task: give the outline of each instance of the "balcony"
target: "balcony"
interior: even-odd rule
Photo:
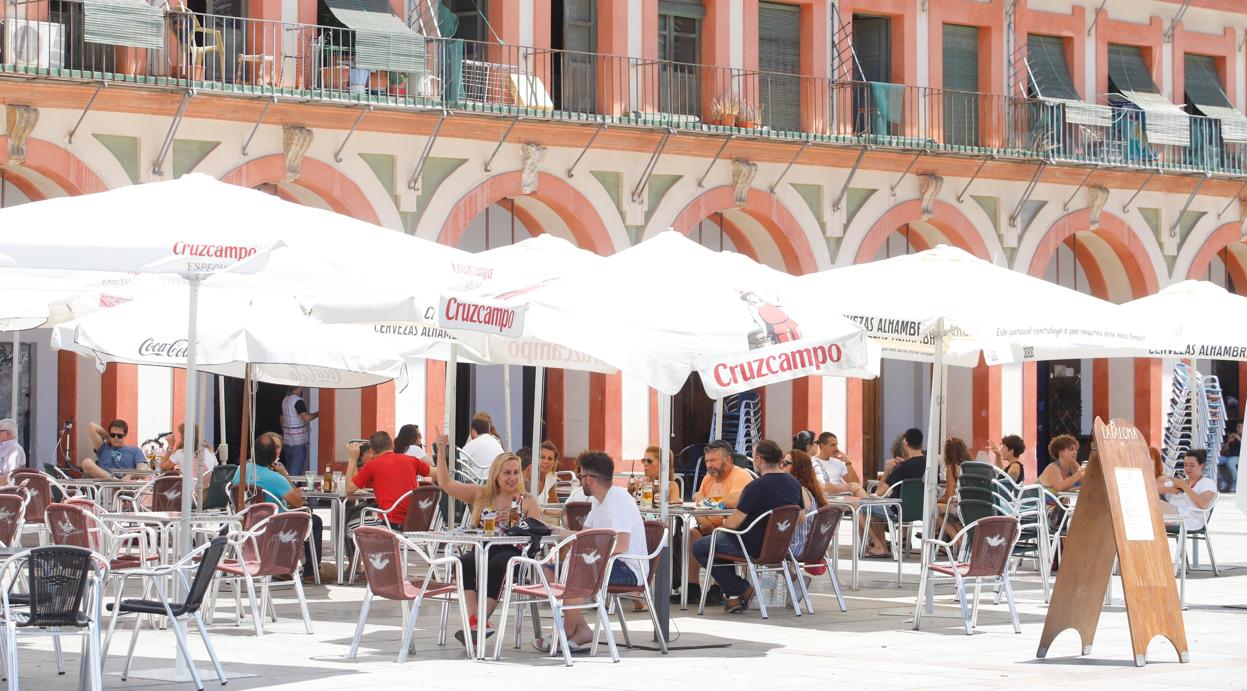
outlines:
[[[1099,109],[1094,119],[1066,112],[1076,104],[883,83],[856,82],[599,54],[422,37],[387,44],[375,34],[362,38],[350,29],[169,10],[141,47],[98,44],[99,27],[86,27],[83,3],[71,0],[33,0],[8,4],[4,21],[2,74],[63,80],[95,81],[222,94],[413,110],[448,110],[532,119],[674,129],[687,132],[761,139],[932,152],[1120,168],[1237,176],[1247,175],[1247,143],[1226,141],[1217,119],[1191,115],[1186,143],[1149,144],[1144,113],[1125,106]],[[398,69],[366,69],[381,63]]]

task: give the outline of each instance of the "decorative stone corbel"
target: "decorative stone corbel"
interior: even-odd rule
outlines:
[[[26,156],[26,146],[39,117],[39,110],[35,107],[20,105],[7,105],[6,110],[6,128],[8,139],[7,161],[11,164],[19,164],[24,163]]]
[[[746,160],[733,159],[732,168],[733,203],[738,208],[746,205],[749,191],[757,171],[757,164]]]
[[[931,174],[918,174],[919,188],[921,196],[921,210],[920,219],[926,221],[934,216],[934,203],[940,192],[944,181],[942,176]]]
[[[1247,198],[1240,197],[1238,201],[1239,203],[1239,207],[1241,223],[1240,233],[1243,242],[1247,242]]]
[[[1094,230],[1099,228],[1100,224],[1102,211],[1109,197],[1109,192],[1107,188],[1098,186],[1091,186],[1086,188],[1088,204],[1090,229]]]
[[[538,169],[546,152],[546,147],[535,143],[523,143],[521,150],[521,159],[522,169],[521,190],[522,194],[528,195],[536,193],[538,188]]]
[[[312,142],[314,135],[313,131],[308,128],[300,126],[288,125],[283,127],[283,148],[286,170],[286,182],[296,181],[301,175],[301,164],[307,150]]]

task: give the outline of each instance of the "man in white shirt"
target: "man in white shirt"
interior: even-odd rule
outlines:
[[[860,479],[852,467],[848,456],[839,449],[836,434],[824,431],[817,439],[818,454],[812,457],[818,478],[827,494],[856,494],[861,488]]]
[[[11,418],[0,419],[0,481],[7,484],[9,475],[13,470],[27,467],[27,460],[24,450],[20,445],[17,439],[17,425],[15,420]]]
[[[471,422],[469,434],[470,438],[463,448],[462,453],[469,458],[472,465],[482,477],[486,475],[494,460],[504,452],[499,440],[491,434],[489,419],[478,414]]]
[[[589,451],[580,456],[579,479],[590,499],[592,507],[584,523],[584,529],[609,529],[617,532],[618,536],[613,554],[626,555],[615,561],[608,577],[610,585],[635,586],[642,583],[648,572],[648,549],[645,533],[644,522],[634,499],[624,488],[613,485],[614,463],[610,456],[601,451]],[[586,622],[582,610],[565,610],[565,627],[570,649],[576,651],[585,648],[594,639],[594,629]],[[548,642],[539,640],[536,644],[538,648],[548,650]]]

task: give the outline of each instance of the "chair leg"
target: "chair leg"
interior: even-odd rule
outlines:
[[[6,625],[7,660],[9,661],[8,674],[8,691],[19,691],[19,664],[16,640],[16,628],[14,623],[11,619]]]
[[[712,543],[704,569],[700,589],[700,596],[698,610],[698,616],[704,615],[704,610],[711,577],[711,572],[714,566],[714,559],[715,555],[714,544]],[[686,589],[687,584],[683,585]]]
[[[798,597],[796,589],[793,582],[793,577],[788,568],[782,568],[781,571],[785,579],[792,606],[797,617],[802,616],[802,605],[801,598]],[[800,573],[796,577],[800,579]]]
[[[65,673],[63,654],[59,633],[53,636],[53,642],[58,675],[64,675]]]
[[[925,552],[926,548],[924,544],[923,551],[923,561],[920,568],[920,576],[915,604],[915,608],[913,620],[913,630],[920,630],[921,619],[924,609],[930,610],[931,594],[930,590],[932,586],[928,572]]]
[[[359,551],[357,548],[352,557],[348,579],[348,585],[354,585],[356,573],[359,561]]]
[[[401,664],[405,662],[410,651],[415,625],[419,612],[420,599],[419,596],[409,609],[409,611],[403,621],[403,635],[401,641],[397,662]]]
[[[971,621],[972,627],[976,628],[979,609],[979,605],[982,586],[981,579],[976,579],[974,587],[972,610],[972,617]]]
[[[795,575],[794,582],[798,589],[799,601],[803,603],[809,614],[814,614],[812,599],[805,581],[805,572],[803,566],[793,558],[789,561],[793,566]],[[800,608],[800,603],[797,608]]]
[[[249,575],[244,576],[247,588],[253,618],[253,622],[256,632],[257,637],[263,637],[263,613],[259,608],[253,580]],[[239,621],[242,621],[240,616]]]
[[[305,626],[306,633],[310,635],[313,631],[311,620],[301,578],[299,574],[295,574],[294,578],[292,582],[298,598],[301,612]]]
[[[598,615],[598,622],[604,630],[607,643],[613,662],[619,662],[620,658],[617,646],[614,637],[608,614],[606,609],[604,600],[599,596],[597,609]],[[595,646],[596,644],[596,635],[595,637]]]
[[[758,602],[762,619],[768,619],[768,612],[766,606],[766,600],[762,590],[759,577],[755,567],[751,560],[747,562],[747,571],[754,590],[754,595]]]
[[[271,596],[271,578],[267,578],[262,582],[261,599],[261,615],[271,617],[272,623],[278,623],[278,618],[274,602]],[[296,575],[296,579],[300,580]]]
[[[504,594],[500,609],[500,620],[496,635],[497,639],[495,645],[494,658],[495,662],[500,659],[502,643],[505,638],[505,631],[509,615],[512,596],[513,571],[509,568],[502,586]],[[477,633],[470,627],[465,627],[465,639],[474,637]]]
[[[624,612],[623,603],[619,595],[612,596],[612,603],[616,611],[616,615],[620,624],[625,646],[630,649],[632,648],[630,637],[627,627],[626,619]]]
[[[643,585],[645,589],[645,603],[653,626],[654,636],[657,640],[659,644],[660,650],[664,655],[668,654],[667,642],[662,634],[661,627],[656,614],[654,601],[651,587],[648,581],[644,581]]]
[[[572,667],[573,663],[570,652],[570,648],[565,629],[563,613],[561,609],[557,603],[551,599],[554,624],[562,651],[565,662],[565,666]]]
[[[967,596],[963,579],[957,576],[955,579],[959,602],[962,611],[965,630],[967,635],[973,635],[973,631]]]
[[[1007,575],[1001,577],[1002,590],[1004,591],[1006,600],[1009,608],[1011,619],[1015,634],[1021,634],[1021,629],[1018,614],[1015,604],[1010,580]]]
[[[371,588],[367,588],[366,593],[361,608],[360,616],[357,625],[352,642],[348,658],[352,660],[356,659],[358,650],[369,611],[371,602],[373,595]]]
[[[203,691],[203,684],[190,651],[186,635],[180,622],[169,613],[169,625],[174,631],[177,643],[180,650],[185,659],[191,675],[196,687],[199,691]]]
[[[1205,542],[1208,554],[1208,558],[1214,574],[1214,577],[1219,577],[1219,570],[1217,566],[1211,542],[1211,535],[1206,525],[1205,528],[1205,532],[1202,540]]]
[[[446,645],[446,629],[448,620],[449,606],[450,604],[449,595],[442,596],[442,604],[440,616],[440,630],[438,642],[439,647]]]
[[[136,617],[134,627],[128,648],[125,662],[123,666],[121,677],[123,681],[127,680],[132,661],[133,655],[135,650],[141,627],[141,621],[139,617]]]
[[[203,620],[199,612],[196,612],[193,617],[195,624],[219,679],[222,685],[227,683],[228,679],[209,637]]]
[[[474,646],[474,636],[471,635],[470,619],[465,598],[461,587],[456,596],[460,613],[461,621],[461,625],[465,633],[464,639],[465,649],[469,659],[475,659]],[[441,636],[442,641],[445,642],[445,622],[443,622]]]
[[[840,608],[842,612],[847,612],[847,606],[843,594],[837,571],[834,566],[834,563],[829,563],[825,560],[832,586]]]

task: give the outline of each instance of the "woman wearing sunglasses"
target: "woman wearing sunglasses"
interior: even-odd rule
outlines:
[[[629,481],[628,489],[630,493],[635,494],[640,489],[644,482],[648,481],[653,484],[654,497],[657,501],[661,488],[658,480],[661,467],[661,449],[657,446],[649,446],[645,451],[644,457],[641,461],[644,474],[643,478],[634,478]],[[668,495],[670,503],[679,503],[683,501],[679,488],[674,478],[674,455],[669,449],[668,477]]]

